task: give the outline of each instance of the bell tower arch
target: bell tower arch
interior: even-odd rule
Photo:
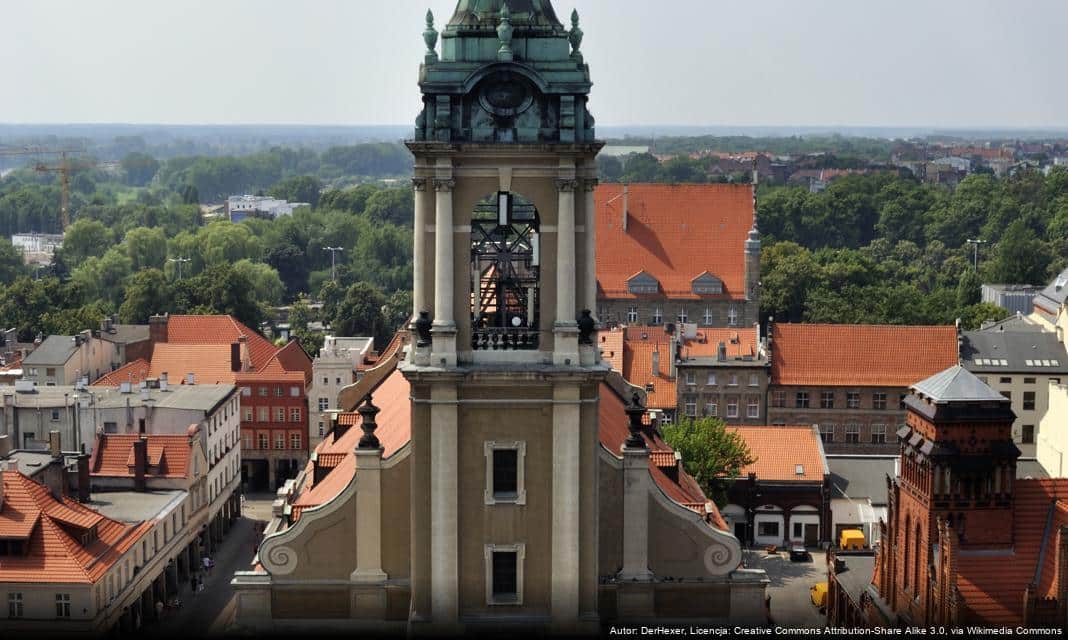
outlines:
[[[593,190],[597,181],[595,157],[601,148],[588,107],[591,78],[580,50],[583,34],[573,13],[570,30],[559,22],[549,0],[462,0],[440,34],[428,12],[424,38],[427,48],[419,73],[422,106],[408,147],[415,157],[414,293],[412,352],[400,369],[413,385],[412,617],[438,627],[503,619],[548,621],[561,630],[597,620],[597,474],[599,386],[610,369],[601,361],[594,337],[596,292]]]

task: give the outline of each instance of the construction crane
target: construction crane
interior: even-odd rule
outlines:
[[[58,165],[51,165],[41,162],[35,163],[34,170],[38,172],[56,172],[60,174],[61,182],[61,203],[60,207],[62,231],[66,230],[70,223],[69,203],[70,199],[70,172],[96,167],[97,163],[80,159],[81,163],[73,164],[69,161],[68,154],[85,152],[83,148],[58,148],[28,147],[0,148],[0,156],[29,156],[55,154],[60,155],[60,161]]]

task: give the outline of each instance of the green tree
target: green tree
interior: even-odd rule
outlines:
[[[721,419],[711,417],[699,418],[682,417],[674,423],[663,426],[664,439],[670,446],[681,454],[684,468],[718,504],[723,504],[725,496],[725,483],[739,476],[741,469],[757,461],[745,441],[736,431],[729,430]]]
[[[1041,242],[1023,220],[1017,219],[1008,226],[998,243],[995,260],[989,265],[988,276],[993,282],[1015,284],[1041,284],[1045,281],[1049,257]]]
[[[0,284],[7,285],[13,282],[19,277],[26,274],[27,270],[23,260],[22,253],[10,241],[5,238],[0,238]]]
[[[285,289],[277,271],[270,266],[262,263],[254,263],[244,258],[233,265],[234,272],[246,278],[252,285],[252,292],[256,300],[262,304],[277,305],[282,302]]]
[[[150,182],[159,169],[160,165],[158,161],[153,157],[144,153],[138,152],[131,152],[124,156],[121,161],[121,167],[126,173],[128,184],[136,186],[144,186]]]
[[[145,269],[131,276],[124,290],[124,300],[119,309],[120,320],[124,323],[133,324],[146,324],[150,316],[171,311],[171,286],[163,272],[158,269]]]
[[[820,284],[822,277],[822,270],[808,250],[793,242],[780,242],[762,251],[761,260],[761,313],[774,316],[776,320],[788,322],[798,322],[802,320],[808,293]]]
[[[973,270],[967,270],[962,274],[956,290],[956,305],[959,307],[965,307],[980,303],[982,281],[981,277]]]
[[[32,342],[37,334],[43,331],[42,317],[49,312],[66,306],[58,279],[52,278],[35,279],[27,276],[19,278],[9,286],[0,287],[0,326],[7,328],[16,328],[19,340],[23,342]]]
[[[101,319],[110,315],[113,308],[101,301],[95,301],[81,307],[56,309],[45,313],[41,319],[41,331],[46,335],[73,335],[87,329],[95,329],[99,327]]]
[[[94,219],[79,218],[73,222],[67,230],[63,240],[62,251],[66,264],[73,269],[90,257],[101,257],[113,243],[114,239],[112,232],[104,223]]]
[[[382,341],[386,336],[385,321],[381,312],[386,301],[382,293],[372,285],[366,282],[357,282],[347,289],[344,297],[336,309],[331,324],[336,335],[347,336],[370,336]]]
[[[383,315],[386,331],[396,331],[402,328],[411,318],[413,311],[413,302],[412,293],[407,290],[399,290],[390,295],[387,299],[383,309]]]
[[[132,273],[132,262],[124,250],[119,247],[112,247],[101,258],[91,257],[71,273],[71,280],[79,286],[88,300],[105,300],[114,305],[120,305],[126,278]]]
[[[137,227],[127,232],[124,243],[134,271],[151,268],[156,269],[163,269],[167,259],[167,240],[162,229],[158,228]]]
[[[286,200],[290,202],[302,202],[310,204],[313,209],[319,206],[322,182],[314,176],[294,176],[285,179],[273,186],[268,192],[271,197]]]
[[[412,224],[414,213],[414,202],[412,189],[387,189],[376,192],[368,199],[364,213],[372,222],[389,222],[396,225],[408,226]]]

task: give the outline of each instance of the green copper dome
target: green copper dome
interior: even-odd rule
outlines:
[[[459,0],[457,7],[448,24],[448,29],[495,29],[499,23],[502,5],[506,3],[511,14],[511,24],[516,27],[529,27],[556,30],[562,30],[563,26],[558,19],[549,0]]]

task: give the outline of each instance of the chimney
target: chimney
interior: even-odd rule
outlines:
[[[623,232],[626,233],[628,228],[629,204],[629,186],[626,184],[623,185],[623,202],[622,225]]]
[[[195,385],[195,372],[188,372],[186,375],[185,384],[188,385]]]
[[[77,458],[77,495],[79,502],[86,503],[90,501],[90,484],[89,467],[90,455],[85,453],[83,448],[83,452]]]
[[[162,372],[159,379],[159,389],[164,392],[168,390],[169,381],[168,380],[168,372]]]
[[[660,377],[660,355],[658,346],[652,353],[652,373],[653,377]]]
[[[50,453],[53,458],[59,458],[62,456],[61,441],[61,433],[57,430],[51,430],[49,433],[49,447]]]
[[[133,442],[134,464],[134,487],[135,491],[142,492],[146,490],[147,451],[147,438],[140,437]]]
[[[149,318],[150,338],[150,342],[153,346],[158,343],[168,343],[168,313],[161,315],[154,315]]]
[[[727,360],[727,352],[726,345],[722,340],[718,344],[718,350],[717,361],[723,362]]]
[[[5,434],[0,436],[0,458],[5,458],[11,453],[12,447],[12,441],[10,435]]]
[[[241,355],[241,343],[237,342],[232,342],[230,346],[230,359],[231,371],[236,372],[241,371],[242,362]]]

